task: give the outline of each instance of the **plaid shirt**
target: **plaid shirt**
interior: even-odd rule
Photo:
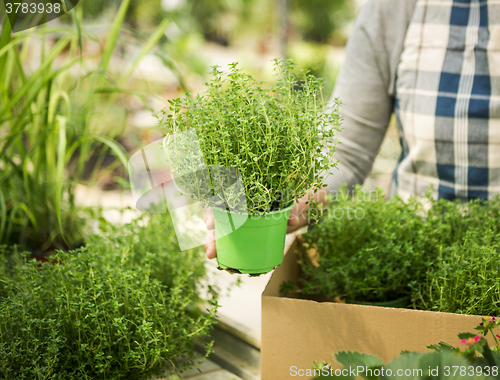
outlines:
[[[397,122],[401,137],[402,153],[394,174],[394,183],[398,194],[404,198],[416,194],[422,194],[433,184],[434,197],[465,200],[475,198],[490,199],[500,192],[500,0],[418,0],[405,38],[403,51],[397,71],[395,105]]]

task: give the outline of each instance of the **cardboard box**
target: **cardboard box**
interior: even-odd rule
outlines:
[[[456,346],[460,345],[457,334],[461,332],[475,332],[474,328],[481,322],[481,316],[475,316],[436,312],[315,301],[283,296],[279,291],[281,283],[288,280],[297,281],[300,274],[300,267],[296,262],[299,243],[295,240],[285,257],[282,265],[275,270],[262,296],[261,367],[261,380],[307,379],[312,377],[293,375],[291,368],[306,370],[312,368],[314,361],[326,361],[335,368],[342,368],[339,364],[334,362],[333,354],[340,351],[356,351],[379,356],[386,363],[399,355],[402,350],[429,352],[426,346],[443,341]],[[490,334],[489,340],[492,346],[494,342]]]

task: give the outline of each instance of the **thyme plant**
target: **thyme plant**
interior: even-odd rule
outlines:
[[[303,236],[305,246],[317,248],[319,268],[306,260],[301,261],[304,274],[300,284],[303,293],[339,296],[348,302],[355,301],[372,302],[391,301],[411,294],[409,284],[419,273],[424,274],[430,242],[425,237],[426,232],[424,220],[418,214],[422,209],[421,204],[412,199],[408,204],[397,198],[387,202],[379,191],[368,198],[359,188],[353,196],[345,192],[330,204],[329,212],[322,223]]]
[[[341,191],[330,203],[324,220],[303,236],[305,247],[316,249],[318,266],[303,256],[301,260],[303,275],[298,284],[286,283],[282,284],[282,291],[298,291],[308,294],[318,294],[341,298],[348,302],[357,301],[376,302],[393,300],[405,296],[410,296],[413,308],[455,313],[500,316],[500,198],[487,201],[475,200],[462,204],[445,200],[434,200],[429,195],[421,201],[414,199],[405,202],[397,197],[387,201],[380,191],[369,196],[358,188],[352,194]]]
[[[428,269],[424,280],[414,284],[414,296],[416,303],[419,308],[436,311],[478,315],[493,315],[500,316],[500,252],[499,248],[500,240],[500,235],[494,233],[490,230],[479,230],[474,228],[466,232],[464,240],[457,242],[439,252],[436,260],[439,264]]]
[[[180,254],[175,242],[175,233],[169,220],[161,215],[153,215],[148,225],[141,227],[145,220],[138,220],[122,229],[111,227],[100,235],[91,238],[87,246],[76,251],[62,252],[50,257],[48,262],[42,264],[15,250],[0,246],[0,379],[107,379],[145,379],[166,370],[172,373],[182,369],[175,366],[177,360],[193,352],[192,338],[205,335],[214,321],[217,304],[217,292],[205,282],[204,258],[200,251],[185,251]],[[206,290],[205,302],[209,304],[208,317],[196,312],[195,302],[201,299],[198,292],[202,289]]]
[[[322,92],[322,80],[304,72],[297,74],[293,72],[293,62],[275,60],[275,70],[278,80],[274,85],[267,87],[260,81],[241,71],[236,63],[231,64],[227,74],[214,67],[212,72],[213,78],[207,85],[206,92],[193,97],[188,96],[170,101],[169,110],[163,110],[156,115],[168,136],[193,129],[196,133],[205,162],[208,167],[214,166],[233,167],[238,169],[243,181],[248,213],[254,215],[285,208],[306,194],[308,189],[320,189],[323,185],[323,173],[328,173],[336,164],[332,156],[336,148],[336,135],[340,125],[338,110],[339,100],[326,104]],[[173,166],[176,171],[181,172],[193,164],[188,156],[180,158]]]

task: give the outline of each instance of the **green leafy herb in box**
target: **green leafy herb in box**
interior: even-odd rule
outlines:
[[[464,314],[485,315],[500,315],[500,252],[499,248],[500,236],[487,229],[474,228],[467,231],[462,242],[456,242],[440,251],[436,259],[436,265],[430,267],[426,273],[425,280],[414,284],[414,297],[417,308],[445,312],[452,312]]]
[[[352,195],[342,190],[330,205],[324,221],[304,235],[304,245],[318,254],[317,264],[308,260],[302,260],[303,276],[297,286],[302,293],[338,296],[348,302],[377,302],[394,300],[404,296],[411,297],[413,308],[459,313],[485,315],[500,315],[500,202],[499,198],[488,201],[476,200],[463,204],[446,200],[434,200],[428,195],[419,202],[412,198],[405,202],[397,197],[386,201],[380,191],[368,196],[358,188]],[[284,284],[284,290],[297,290],[296,284]]]
[[[302,263],[304,275],[300,285],[303,293],[339,296],[348,302],[356,301],[377,302],[394,300],[412,294],[409,284],[419,274],[423,276],[429,258],[427,253],[431,248],[432,241],[427,238],[427,227],[424,220],[420,214],[423,210],[422,205],[413,199],[406,203],[397,198],[387,202],[379,191],[372,199],[366,199],[364,194],[358,191],[352,199],[347,192],[339,195],[338,200],[331,204],[323,222],[303,236],[305,246],[317,248],[319,268],[305,259]]]

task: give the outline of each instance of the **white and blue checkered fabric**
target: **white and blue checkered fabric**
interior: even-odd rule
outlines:
[[[432,185],[435,198],[458,199],[465,201],[475,198],[490,199],[500,193],[500,0],[419,0],[406,35],[396,80],[396,117],[401,136],[402,152],[394,177],[397,193],[404,198],[412,194],[421,195]]]

